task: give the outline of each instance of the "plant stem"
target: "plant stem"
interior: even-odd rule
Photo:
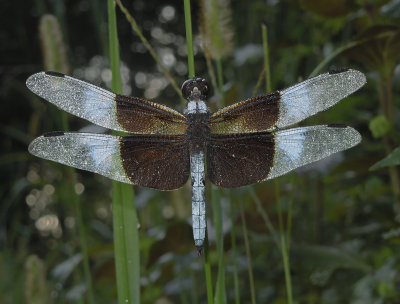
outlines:
[[[278,180],[274,180],[276,198],[277,202],[278,212],[279,223],[281,243],[281,251],[283,262],[285,278],[285,280],[287,295],[288,303],[291,304],[293,303],[292,291],[291,280],[290,268],[288,248],[286,240],[286,234],[284,230],[283,220],[279,190],[279,185],[277,181]]]
[[[290,252],[290,248],[292,221],[293,206],[294,196],[294,191],[293,189],[290,193],[289,203],[288,208],[287,218],[286,227],[286,243],[288,252]],[[290,183],[294,190],[295,175],[293,172],[291,175],[291,179]]]
[[[217,71],[217,75],[218,89],[221,96],[220,105],[222,107],[226,106],[225,105],[225,95],[226,95],[223,91],[223,73],[222,62],[221,58],[220,58],[216,60]]]
[[[246,222],[244,214],[243,205],[241,201],[239,202],[240,208],[240,213],[241,217],[243,234],[245,243],[246,255],[248,263],[248,272],[250,289],[251,299],[251,303],[254,304],[256,303],[255,290],[254,281],[254,277],[252,269],[252,265],[250,249],[248,238],[248,236]]]
[[[186,39],[187,43],[188,63],[188,77],[190,78],[194,78],[195,76],[194,58],[193,47],[192,30],[191,13],[190,4],[190,0],[184,0],[184,11],[185,19]]]
[[[162,64],[160,59],[148,41],[144,36],[132,15],[129,12],[123,5],[120,0],[115,0],[120,9],[124,14],[126,18],[131,25],[132,28],[136,33],[139,37],[142,42],[145,46],[164,74],[169,80],[172,86],[177,93],[180,97],[182,101],[184,100],[182,96],[182,94],[181,90],[177,84],[175,80],[166,67]]]
[[[289,247],[288,243],[287,243],[290,236],[290,232],[285,233],[281,208],[281,204],[279,192],[279,184],[277,178],[274,181],[275,188],[276,200],[278,207],[278,212],[280,235],[280,249],[281,251],[284,269],[286,287],[288,302],[289,304],[293,304],[292,292],[290,268],[288,247]],[[262,35],[264,54],[265,73],[266,73],[265,80],[266,78],[266,91],[271,92],[272,88],[270,78],[269,50],[268,43],[267,28],[264,24],[262,27]],[[291,227],[291,210],[289,210],[287,221],[287,227]],[[275,231],[272,227],[271,231]],[[275,235],[274,237],[275,241],[276,239]],[[268,219],[268,217],[265,218]]]
[[[212,194],[212,205],[214,221],[216,233],[216,241],[218,256],[218,272],[215,293],[215,302],[219,304],[226,303],[225,282],[225,268],[223,246],[223,238],[222,223],[223,221],[222,216],[220,196],[217,187],[213,185]]]
[[[231,228],[232,229],[230,229],[233,258],[233,266],[234,270],[233,278],[234,282],[235,298],[235,304],[239,304],[240,303],[239,282],[238,272],[237,261],[237,255],[236,238],[235,227],[234,218],[235,216],[233,210],[234,210],[233,205],[232,203],[230,204],[230,208]],[[231,201],[232,202],[232,198],[231,191],[229,191],[229,195],[230,203]]]
[[[88,251],[87,238],[83,216],[82,211],[82,205],[75,191],[71,191],[71,198],[73,202],[77,214],[78,222],[78,228],[80,240],[80,245],[82,250],[84,275],[87,291],[88,299],[88,303],[93,304],[95,303],[94,298],[94,294],[93,290],[92,279],[89,264],[89,258]],[[76,183],[76,171],[72,168],[68,167],[67,172],[70,177],[71,187],[73,190]]]
[[[138,225],[135,202],[134,204],[134,194],[132,186],[113,181],[113,222],[115,259],[117,282],[118,304],[124,304],[128,303],[135,304],[140,304],[140,263]],[[108,5],[110,56],[110,61],[112,72],[112,90],[116,93],[121,93],[122,88],[120,69],[119,46],[117,32],[115,8],[115,2],[112,0],[108,0]]]
[[[204,269],[205,273],[206,283],[207,296],[208,304],[213,304],[214,302],[213,293],[212,278],[211,271],[211,267],[209,257],[209,253],[207,233],[206,232],[206,237],[204,245],[204,255],[205,259],[204,264]]]
[[[262,207],[261,201],[260,200],[255,192],[253,187],[251,187],[250,190],[250,194],[256,204],[258,212],[260,213],[268,229],[270,234],[271,234],[275,244],[280,251],[281,249],[280,243],[279,239],[279,236],[272,224],[267,213]]]
[[[266,92],[269,93],[270,93],[272,89],[271,82],[270,71],[269,56],[268,37],[268,33],[267,28],[265,24],[263,24],[262,27],[262,36],[264,55],[265,74],[265,78]]]

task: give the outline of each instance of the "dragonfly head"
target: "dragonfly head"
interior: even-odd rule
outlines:
[[[181,89],[183,97],[187,100],[192,101],[200,100],[205,101],[207,100],[209,93],[209,86],[206,80],[201,78],[191,78],[193,79],[189,79],[184,82]]]

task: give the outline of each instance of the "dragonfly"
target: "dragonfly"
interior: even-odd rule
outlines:
[[[108,129],[129,133],[125,136],[61,131],[47,133],[33,140],[29,146],[29,152],[35,156],[99,174],[120,182],[161,190],[173,190],[184,186],[190,177],[192,188],[192,223],[194,242],[199,254],[202,253],[206,232],[206,201],[205,188],[207,179],[216,186],[227,188],[235,188],[265,181],[285,174],[295,169],[357,145],[362,140],[359,132],[348,126],[340,124],[317,125],[284,129],[321,111],[326,110],[363,86],[367,82],[364,73],[351,69],[341,69],[322,74],[299,83],[286,89],[241,101],[212,112],[206,104],[210,89],[205,79],[199,78],[187,79],[182,86],[182,95],[188,102],[182,113],[161,104],[135,97],[124,96],[57,72],[41,72],[31,75],[26,82],[27,87],[33,92],[66,112]]]

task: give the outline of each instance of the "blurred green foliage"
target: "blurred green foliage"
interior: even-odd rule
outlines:
[[[342,47],[349,46],[332,58],[324,69],[334,66],[357,68],[367,75],[368,85],[331,109],[307,120],[302,125],[339,122],[350,125],[360,131],[364,141],[355,148],[278,179],[281,207],[284,218],[291,212],[290,256],[293,297],[295,303],[395,304],[400,302],[400,207],[398,161],[400,118],[399,104],[400,98],[400,0],[332,1],[255,0],[230,2],[233,35],[233,54],[221,59],[226,104],[251,96],[264,67],[260,24],[267,24],[272,88],[281,89],[308,77],[318,64]],[[116,286],[113,253],[111,182],[105,178],[78,170],[76,184],[71,186],[68,171],[61,165],[38,159],[28,154],[27,145],[35,137],[47,131],[60,130],[60,112],[27,90],[24,81],[31,74],[44,69],[39,34],[39,21],[44,14],[53,14],[57,19],[67,47],[65,52],[73,76],[106,87],[111,86],[107,42],[107,9],[105,1],[74,0],[70,1],[25,1],[24,3],[6,1],[0,2],[0,12],[3,25],[0,31],[1,144],[0,157],[1,174],[0,193],[0,303],[41,303],[56,303],[85,302],[86,285],[83,274],[82,245],[77,229],[78,215],[71,198],[71,191],[79,196],[85,225],[90,266],[96,303],[116,303]],[[170,193],[135,187],[139,223],[142,303],[203,303],[207,300],[203,259],[197,257],[192,241],[190,191],[188,186]],[[238,292],[241,303],[250,303],[248,268],[239,204],[243,205],[251,257],[257,303],[287,303],[282,257],[248,187],[228,191],[222,190],[219,195],[222,218],[223,254],[227,303],[233,303]],[[187,77],[183,1],[136,1],[123,1],[165,66],[180,84]],[[184,109],[180,99],[121,13],[117,10],[123,91],[127,94],[156,100],[179,110]],[[275,186],[271,181],[253,186],[253,188],[273,227],[279,231]],[[192,0],[196,76],[208,78],[210,68],[201,50],[198,18],[199,6]],[[208,207],[211,275],[215,285],[221,254],[217,252],[212,209]],[[392,152],[396,160],[372,172],[368,168]],[[89,127],[87,122],[68,115],[70,130]],[[210,107],[216,110],[218,99],[211,96]],[[211,193],[207,193],[208,203],[211,204]]]

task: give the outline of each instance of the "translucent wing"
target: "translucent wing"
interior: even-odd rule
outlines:
[[[313,126],[284,130],[274,133],[275,144],[274,155],[274,163],[270,170],[266,179],[271,179],[285,174],[297,168],[322,159],[332,154],[349,149],[361,142],[361,136],[358,131],[350,127],[343,125],[322,125],[318,126]]]
[[[297,168],[324,158],[334,153],[348,149],[358,144],[361,140],[361,136],[357,131],[350,127],[339,125],[322,125],[317,126],[297,128],[273,132],[254,133],[239,135],[212,134],[207,146],[207,174],[211,182],[219,186],[228,188],[237,187],[259,182],[285,174]]]
[[[109,135],[86,133],[75,133],[53,132],[37,138],[29,145],[29,152],[36,156],[80,169],[97,173],[118,181],[162,190],[170,190],[178,188],[185,184],[189,175],[189,150],[181,136],[142,136],[138,135],[122,137]]]
[[[358,71],[349,69],[338,72],[332,72],[320,75],[302,82],[282,91],[277,92],[249,99],[224,108],[211,115],[210,128],[212,133],[220,134],[261,132],[269,130],[275,127],[280,128],[286,127],[301,121],[310,116],[327,109],[357,90],[367,82],[364,74]]]
[[[139,134],[183,134],[186,129],[186,117],[174,110],[165,106],[145,100],[133,97],[118,95],[83,81],[55,72],[41,72],[30,76],[27,80],[26,85],[31,91],[62,109],[74,115],[85,119],[93,123],[113,130],[122,131]]]
[[[325,73],[300,83],[281,92],[281,102],[279,119],[276,124],[277,128],[282,128],[304,120],[306,118],[331,107],[341,100],[362,87],[366,82],[366,78],[364,74],[358,71],[349,69],[344,71]]]

